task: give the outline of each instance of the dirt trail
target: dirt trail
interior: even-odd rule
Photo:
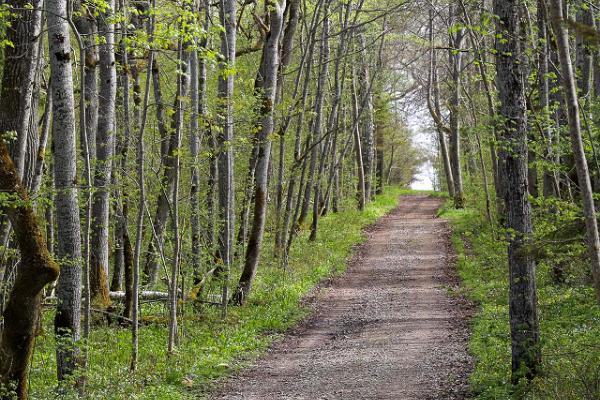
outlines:
[[[467,331],[465,313],[469,313],[463,302],[448,297],[448,287],[457,284],[449,266],[451,262],[446,222],[434,216],[442,201],[426,196],[404,196],[397,209],[367,230],[368,241],[359,248],[346,273],[318,294],[313,315],[276,345],[251,368],[226,383],[213,398],[222,399],[452,399],[466,399],[467,379],[470,363],[466,349]]]

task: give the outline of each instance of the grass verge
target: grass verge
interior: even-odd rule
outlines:
[[[445,206],[440,214],[450,220],[453,228],[452,240],[458,256],[458,271],[462,281],[465,294],[479,305],[479,310],[473,320],[469,349],[475,358],[475,369],[470,379],[471,389],[476,399],[600,399],[600,308],[595,304],[593,291],[589,284],[588,267],[585,262],[575,260],[567,270],[564,281],[557,283],[553,274],[560,259],[580,260],[577,256],[584,250],[578,247],[572,249],[573,254],[564,254],[564,249],[547,249],[556,253],[539,261],[536,269],[543,363],[541,375],[527,388],[522,387],[512,390],[510,383],[510,339],[508,305],[508,268],[505,242],[492,234],[489,224],[485,222],[481,212],[473,209],[457,210]],[[535,226],[542,230],[547,223],[548,213],[537,212]]]

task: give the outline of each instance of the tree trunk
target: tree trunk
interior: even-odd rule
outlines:
[[[175,111],[171,119],[171,126],[170,135],[168,135],[164,127],[165,132],[161,134],[161,159],[162,173],[155,217],[153,221],[153,228],[156,234],[149,242],[145,262],[144,271],[145,283],[149,286],[153,286],[158,281],[159,263],[159,259],[155,253],[163,251],[163,242],[169,216],[170,202],[170,198],[174,190],[175,184],[175,178],[176,148],[180,145],[177,139],[179,122],[181,115]],[[155,99],[157,102],[157,113],[159,113],[158,108],[160,103],[156,97],[158,95],[162,99],[159,86],[158,73],[154,71],[158,69],[156,58],[153,63],[153,84]],[[180,101],[175,95],[175,100],[174,109],[176,110]],[[164,148],[166,142],[167,149]]]
[[[550,110],[550,91],[548,75],[549,71],[549,47],[548,42],[550,39],[547,23],[547,10],[545,0],[538,0],[537,4],[538,10],[537,18],[538,24],[538,44],[539,48],[538,55],[538,88],[541,113],[542,113],[542,132],[545,143],[545,151],[544,156],[547,163],[552,163],[554,158],[553,153],[553,135],[550,126],[549,116]],[[559,187],[556,172],[549,169],[545,168],[543,172],[543,193],[544,197],[559,196]]]
[[[224,318],[227,314],[229,272],[232,260],[232,251],[235,213],[234,200],[234,178],[233,174],[234,156],[231,144],[234,132],[233,119],[233,103],[235,75],[230,71],[235,67],[236,47],[236,0],[222,0],[220,7],[220,17],[221,25],[225,28],[221,33],[221,53],[224,57],[221,66],[218,82],[218,105],[217,118],[220,129],[218,140],[219,148],[218,162],[219,178],[219,214],[221,221],[219,237],[220,244],[219,257],[223,265],[222,312]]]
[[[373,99],[371,87],[371,74],[369,69],[368,60],[366,39],[364,34],[359,34],[360,57],[359,90],[361,102],[361,107],[365,108],[361,119],[362,124],[361,135],[363,165],[364,169],[365,191],[365,197],[366,201],[370,201],[372,196],[372,185],[374,161],[374,120],[373,115],[374,111],[373,104]]]
[[[357,192],[358,208],[359,212],[364,210],[366,198],[365,193],[365,178],[363,162],[361,138],[359,126],[359,121],[358,98],[356,86],[356,72],[353,67],[352,88],[352,100],[351,98],[353,113],[353,124],[352,129],[354,133],[355,142],[354,145],[356,153],[358,184]]]
[[[434,46],[434,35],[433,31],[434,11],[432,8],[429,12],[429,44],[430,58],[427,85],[427,105],[430,113],[435,123],[438,133],[438,138],[440,149],[440,154],[445,175],[448,192],[451,198],[454,198],[455,190],[453,173],[447,146],[446,138],[446,134],[451,134],[450,128],[446,126],[441,115],[439,103],[439,95],[437,79],[437,58]],[[390,160],[390,165],[388,175],[388,181],[392,165]]]
[[[96,164],[94,174],[94,189],[92,212],[92,232],[90,246],[91,253],[90,264],[90,286],[92,299],[99,307],[106,307],[110,304],[108,279],[109,275],[109,223],[110,201],[110,186],[112,170],[112,158],[114,154],[116,89],[117,85],[114,40],[114,24],[110,21],[115,10],[115,0],[109,0],[107,4],[108,8],[98,17],[98,30],[104,41],[99,47],[99,78],[100,82],[98,107],[101,111],[99,115],[96,136]]]
[[[519,36],[519,11],[522,5],[519,0],[494,0],[494,11],[497,16],[497,34],[499,38],[496,45],[497,86],[499,90],[500,114],[503,118],[503,122],[499,129],[499,135],[501,139],[499,156],[503,162],[502,176],[506,183],[504,197],[507,213],[508,243],[509,241],[508,256],[510,281],[509,302],[510,325],[512,344],[512,382],[517,383],[521,378],[532,379],[538,372],[541,356],[539,345],[539,326],[538,322],[534,258],[527,252],[526,245],[532,233],[531,206],[528,199],[527,178],[527,121],[524,76],[522,68],[523,55]]]
[[[6,31],[5,39],[13,43],[4,47],[4,53],[2,83],[0,95],[0,132],[4,135],[8,134],[16,139],[11,145],[11,155],[20,178],[23,179],[26,159],[27,140],[30,118],[33,112],[32,104],[34,84],[34,79],[37,69],[38,42],[40,35],[41,27],[42,1],[18,0],[10,3],[10,12],[15,14],[11,19],[11,25]]]
[[[144,95],[139,124],[139,129],[137,134],[136,157],[136,172],[139,192],[138,205],[136,220],[136,237],[133,257],[132,276],[132,312],[131,316],[132,322],[132,347],[130,367],[130,371],[134,372],[137,368],[139,352],[139,329],[138,325],[139,317],[139,297],[140,275],[140,263],[142,248],[142,243],[144,234],[143,229],[144,215],[146,204],[146,194],[144,160],[145,154],[144,136],[146,125],[151,82],[151,73],[147,73]],[[154,11],[156,7],[156,0],[151,1],[150,19],[147,27],[148,33],[149,43],[153,43],[154,33],[154,22],[155,16]],[[150,48],[148,59],[148,66],[154,65],[154,50]]]
[[[18,173],[11,159],[5,142],[1,140],[0,145],[0,190],[6,193],[12,193],[17,197],[16,205],[6,210],[13,227],[21,256],[15,281],[3,314],[3,327],[0,345],[0,385],[14,390],[18,399],[22,400],[28,397],[29,364],[33,350],[35,333],[41,317],[41,301],[44,287],[58,277],[59,269],[48,252],[43,232],[39,225],[31,202],[26,191],[18,178]],[[49,9],[60,12],[62,8],[55,6],[51,0],[47,2]],[[50,41],[51,49],[56,50],[55,42]],[[56,53],[68,57],[70,53],[59,53],[67,47]],[[65,296],[61,296],[61,304],[65,306]],[[55,114],[56,119],[63,121],[59,114]],[[52,37],[56,37],[55,30],[51,30]],[[66,12],[66,4],[62,9]],[[9,395],[5,398],[13,398]]]
[[[313,152],[311,156],[311,174],[315,174],[312,171],[313,167],[312,162],[320,159],[319,166],[317,173],[312,179],[313,191],[314,195],[313,204],[313,215],[309,240],[312,241],[316,240],[321,207],[321,183],[324,172],[324,168],[328,150],[330,139],[324,145],[323,130],[324,96],[326,88],[330,60],[329,33],[330,28],[329,23],[329,19],[327,16],[323,22],[323,30],[320,69],[317,87],[317,97],[318,103],[316,107],[316,117],[313,121],[313,131],[312,135],[313,141]],[[325,15],[329,16],[329,7],[327,4],[324,9]],[[326,132],[330,138],[331,138],[331,132]]]
[[[97,33],[96,23],[92,4],[88,0],[84,0],[79,2],[78,6],[79,14],[74,20],[75,25],[82,40],[85,63],[84,76],[84,93],[86,115],[85,116],[88,151],[90,159],[93,160],[96,154],[96,132],[98,121],[97,64],[98,66],[98,49],[95,36]]]
[[[314,115],[311,120],[310,127],[310,141],[311,151],[307,182],[304,189],[304,193],[300,215],[298,219],[298,226],[301,227],[308,216],[310,205],[310,201],[313,196],[315,181],[321,177],[316,177],[316,171],[318,158],[319,154],[323,120],[323,113],[325,89],[325,84],[327,76],[329,52],[328,37],[328,25],[327,21],[329,12],[329,7],[327,2],[324,7],[324,11],[325,19],[321,34],[321,44],[319,60],[319,71],[317,81],[317,87],[314,104]],[[314,202],[319,202],[318,195],[315,192]]]
[[[552,0],[551,15],[559,52],[563,88],[565,93],[568,113],[569,128],[571,143],[583,205],[583,209],[585,220],[589,255],[597,300],[600,304],[600,240],[594,203],[593,194],[581,132],[579,107],[574,73],[569,51],[569,40],[568,33],[563,24],[565,23],[562,10],[562,0]]]
[[[39,225],[31,202],[19,176],[23,174],[12,161],[3,135],[9,131],[24,133],[29,121],[27,105],[28,85],[32,85],[27,76],[35,71],[32,58],[37,50],[37,40],[31,40],[30,35],[36,35],[41,25],[41,2],[34,2],[32,10],[24,6],[29,3],[23,2],[22,6],[14,3],[14,19],[12,27],[8,29],[7,38],[12,41],[14,47],[5,46],[5,65],[2,81],[2,96],[0,100],[0,129],[3,134],[0,140],[0,191],[7,193],[13,193],[17,198],[15,206],[4,210],[13,226],[21,257],[14,284],[10,293],[3,315],[3,326],[0,347],[0,385],[13,389],[18,399],[26,399],[28,395],[28,373],[36,328],[40,318],[41,300],[44,287],[57,278],[59,270],[48,252],[43,232]],[[63,35],[58,35],[59,46],[66,36],[67,46],[57,49],[57,31],[64,26],[56,27],[51,31],[50,42],[51,49],[58,50],[58,55],[66,55],[69,69],[68,37],[65,21]],[[61,15],[66,15],[66,3],[49,1],[47,8]],[[7,92],[13,94],[7,98]],[[54,17],[54,22],[61,17]]]
[[[173,179],[173,190],[171,194],[170,212],[171,220],[173,247],[173,254],[169,281],[170,285],[169,290],[169,315],[168,354],[172,354],[176,345],[176,338],[178,329],[177,318],[178,279],[180,266],[180,252],[181,244],[179,228],[179,202],[180,164],[180,147],[183,124],[183,97],[186,95],[185,90],[186,59],[184,58],[183,45],[179,42],[178,59],[178,64],[182,67],[177,72],[177,81],[175,117],[176,124],[174,128],[174,135],[171,139],[169,157],[172,157]]]
[[[294,38],[300,17],[300,0],[292,0],[287,3],[284,15],[288,15],[288,22],[283,33],[281,56],[279,71],[279,77],[277,81],[277,90],[276,103],[281,103],[287,68],[291,60],[293,53]],[[279,153],[275,203],[275,256],[279,256],[285,242],[285,234],[282,228],[282,217],[284,194],[285,156],[285,145],[287,128],[289,124],[290,116],[284,122],[285,128],[279,131]],[[302,72],[302,66],[298,73],[295,85],[293,98],[297,97],[297,93]]]
[[[261,102],[260,119],[257,129],[255,144],[258,148],[257,166],[255,175],[256,181],[254,197],[254,208],[253,221],[247,247],[244,266],[233,301],[237,305],[242,305],[250,293],[258,265],[263,237],[267,206],[267,175],[271,149],[271,137],[274,131],[274,105],[276,96],[279,61],[279,45],[283,22],[283,14],[286,4],[286,0],[271,0],[269,4],[269,16],[270,28],[265,41],[255,88]]]
[[[450,158],[452,169],[454,185],[454,202],[456,208],[464,208],[464,198],[461,167],[460,136],[460,119],[459,121],[462,66],[462,59],[463,55],[461,49],[463,43],[465,28],[460,28],[454,34],[450,36],[450,41],[449,60],[451,68],[452,83],[451,90],[451,98],[449,102],[449,109],[450,147]],[[451,17],[454,17],[454,6],[450,5],[450,11]]]
[[[55,333],[60,336],[69,338],[71,342],[57,347],[57,367],[59,380],[63,380],[73,373],[77,365],[79,352],[76,345],[80,337],[81,280],[81,240],[77,185],[76,162],[76,147],[73,84],[71,64],[71,52],[67,17],[67,3],[60,0],[53,0],[47,2],[48,14],[48,32],[50,39],[51,82],[53,102],[53,130],[55,197],[57,228],[57,257],[61,262],[61,270],[56,292],[58,301],[55,319]]]

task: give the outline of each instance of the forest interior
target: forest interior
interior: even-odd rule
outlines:
[[[0,15],[0,399],[587,399],[600,400],[600,240],[596,203],[600,197],[600,1],[589,0],[1,0]]]

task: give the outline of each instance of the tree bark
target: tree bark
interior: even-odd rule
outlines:
[[[372,187],[374,160],[375,149],[374,148],[374,120],[373,115],[374,111],[371,84],[371,74],[369,68],[366,39],[364,34],[358,34],[360,50],[360,57],[359,90],[361,102],[361,106],[365,108],[361,120],[362,153],[364,171],[365,187],[365,197],[366,201],[370,201],[372,196]]]
[[[98,106],[101,111],[99,115],[96,136],[96,164],[94,174],[94,185],[95,191],[93,197],[90,272],[90,286],[92,299],[98,306],[106,307],[110,304],[109,291],[109,224],[110,202],[110,186],[112,170],[112,159],[114,151],[115,133],[116,124],[115,119],[116,91],[117,84],[114,39],[114,24],[110,21],[115,10],[115,0],[109,0],[107,4],[108,8],[99,16],[98,23],[99,34],[103,37],[104,41],[99,47],[99,81],[100,81]]]
[[[451,86],[451,97],[449,103],[449,114],[450,142],[450,158],[452,169],[454,185],[454,203],[456,208],[464,208],[464,199],[461,165],[460,136],[460,121],[459,117],[461,85],[462,63],[463,54],[461,50],[465,32],[465,28],[459,28],[455,33],[450,35],[450,40],[449,61],[451,68],[452,85]],[[450,4],[450,13],[453,23],[459,21],[454,14],[454,5]]]
[[[219,148],[218,162],[219,176],[219,214],[221,221],[219,236],[220,245],[219,256],[223,266],[222,305],[222,316],[226,317],[227,313],[229,276],[229,272],[232,260],[232,251],[235,213],[234,200],[234,178],[233,173],[234,157],[233,150],[231,145],[234,133],[233,120],[233,103],[235,75],[230,70],[235,67],[236,57],[236,0],[221,0],[219,12],[221,24],[224,28],[221,34],[221,53],[224,58],[222,63],[218,81],[218,105],[217,118],[220,129],[218,140]]]
[[[538,373],[541,356],[539,345],[539,326],[538,322],[534,258],[527,252],[526,245],[532,233],[531,206],[528,199],[527,176],[527,121],[524,76],[522,68],[523,55],[519,36],[519,11],[522,5],[520,0],[494,0],[494,11],[497,16],[497,37],[496,50],[497,86],[499,91],[500,107],[499,112],[503,119],[498,131],[501,139],[499,156],[504,165],[502,176],[506,183],[504,197],[507,213],[508,242],[509,284],[509,305],[512,357],[512,380],[515,384],[522,378],[531,379]]]
[[[584,147],[581,133],[580,114],[574,73],[569,50],[569,36],[565,27],[561,0],[552,0],[551,15],[559,53],[563,89],[565,93],[568,113],[569,129],[571,143],[583,205],[583,209],[586,227],[588,247],[594,284],[597,300],[600,304],[600,240],[598,229],[592,189]]]
[[[12,389],[19,400],[28,399],[28,377],[29,365],[32,353],[36,328],[40,318],[41,300],[44,287],[58,277],[59,269],[48,252],[43,232],[37,221],[32,204],[19,176],[19,170],[12,161],[3,135],[0,141],[0,191],[14,195],[16,202],[15,206],[5,210],[13,227],[21,256],[15,280],[3,313],[3,326],[0,344],[0,385]],[[31,73],[16,61],[9,61],[10,54],[19,51],[24,63],[28,62],[27,57],[22,57],[24,43],[16,41],[14,49],[9,46],[5,48],[5,67],[0,104],[2,131],[19,129],[20,124],[24,123],[23,114],[27,112],[20,102],[23,92],[16,92],[17,96],[7,98],[4,91],[18,90],[14,84],[27,84],[26,80],[15,80],[9,75],[20,72]],[[56,64],[56,55],[66,57],[68,69],[70,59],[66,21],[62,20],[63,26],[54,26],[50,32],[50,43],[52,59]],[[27,26],[31,21],[31,16],[36,13],[41,14],[41,4],[37,4],[32,11],[22,6],[16,10],[17,20],[13,26],[18,36],[34,34]],[[66,2],[49,0],[47,5],[48,9],[66,17]],[[16,108],[13,113],[6,113],[14,104]],[[58,114],[57,121],[65,121]],[[10,100],[13,105],[7,105],[5,100]],[[59,16],[53,17],[53,21],[60,20]],[[10,65],[14,70],[7,69],[6,65]],[[66,37],[67,46],[62,45]],[[28,40],[27,45],[34,45]]]
[[[57,336],[68,338],[72,343],[57,347],[57,366],[59,381],[72,374],[77,366],[79,352],[76,345],[80,337],[81,280],[81,241],[77,183],[76,163],[77,159],[74,108],[73,81],[71,65],[71,51],[67,18],[67,1],[57,0],[47,1],[52,93],[53,101],[53,130],[55,198],[57,227],[57,257],[61,263],[61,273],[56,290],[57,300],[57,309],[54,323]]]
[[[279,45],[283,22],[283,14],[286,4],[286,0],[268,0],[270,29],[265,40],[257,80],[255,84],[255,90],[258,95],[261,104],[260,117],[255,144],[258,148],[257,166],[255,175],[256,181],[254,197],[254,208],[253,221],[247,247],[244,266],[233,301],[237,305],[242,305],[250,293],[258,265],[263,238],[267,207],[267,175],[271,150],[271,137],[274,131],[274,106],[277,88],[277,80],[279,65]]]

